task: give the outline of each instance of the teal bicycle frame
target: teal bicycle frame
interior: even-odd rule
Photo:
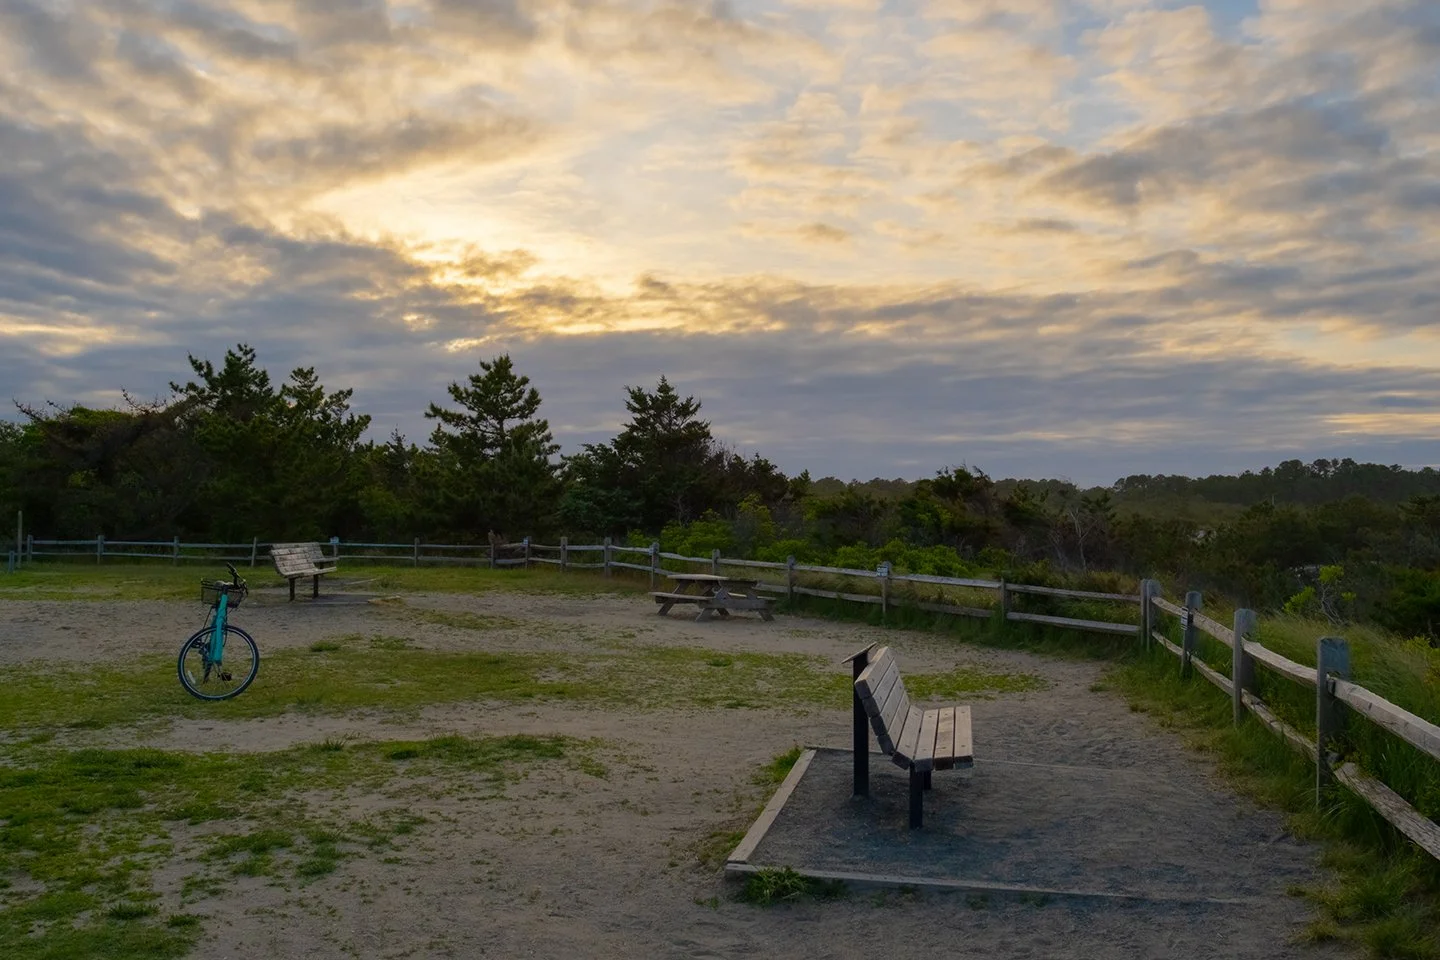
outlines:
[[[210,666],[218,666],[222,661],[224,645],[224,631],[226,622],[229,596],[228,592],[220,595],[216,609],[211,637],[210,647],[206,659],[207,672]]]

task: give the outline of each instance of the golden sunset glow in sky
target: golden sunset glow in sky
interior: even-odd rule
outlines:
[[[214,357],[242,340],[276,373],[314,364],[329,387],[351,387],[381,436],[394,427],[423,440],[423,408],[480,360],[508,351],[539,388],[556,437],[569,452],[620,427],[624,384],[652,384],[662,374],[702,400],[717,436],[797,473],[915,477],[964,461],[994,473],[1107,482],[1131,472],[1227,472],[1292,456],[1347,456],[1413,465],[1440,461],[1440,10],[1435,0],[916,0],[805,0],[701,3],[618,0],[105,0],[0,0],[0,386],[21,401],[115,403],[122,388],[149,397],[185,371],[186,352]]]

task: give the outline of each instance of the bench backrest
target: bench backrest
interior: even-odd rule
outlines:
[[[319,543],[278,543],[271,546],[270,553],[277,572],[283,576],[303,574],[331,562],[331,558],[325,556]]]
[[[912,704],[898,671],[898,664],[889,646],[875,648],[870,652],[868,664],[854,682],[855,693],[860,699],[882,751],[888,755],[895,752],[897,737],[906,724]]]

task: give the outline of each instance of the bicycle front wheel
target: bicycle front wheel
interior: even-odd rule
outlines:
[[[180,652],[177,667],[179,680],[186,691],[199,699],[213,701],[231,698],[244,691],[253,681],[258,673],[259,657],[258,648],[252,637],[237,626],[226,624],[223,652],[220,662],[210,661],[212,628],[201,629],[186,641]]]

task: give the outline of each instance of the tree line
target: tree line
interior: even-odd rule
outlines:
[[[787,475],[758,453],[746,457],[715,438],[697,400],[661,377],[654,387],[626,386],[622,402],[629,419],[615,437],[560,458],[538,391],[505,354],[483,362],[424,411],[434,427],[423,445],[396,433],[382,442],[365,438],[372,418],[351,408],[352,390],[328,390],[313,368],[297,368],[277,385],[249,346],[240,344],[218,366],[191,356],[188,375],[165,400],[103,409],[74,405],[19,406],[21,422],[0,421],[0,510],[49,537],[221,541],[341,538],[345,540],[483,542],[491,532],[537,538],[610,536],[703,556],[716,547],[731,555],[867,568],[886,560],[900,571],[946,575],[1004,574],[1017,582],[1068,583],[1159,575],[1186,587],[1220,591],[1240,603],[1262,608],[1311,603],[1326,615],[1376,618],[1399,630],[1435,636],[1440,618],[1440,472],[1339,460],[1294,461],[1232,477],[1130,476],[1108,487],[1082,488],[1060,480],[996,480],[972,466],[951,466],[924,480],[852,482]]]

